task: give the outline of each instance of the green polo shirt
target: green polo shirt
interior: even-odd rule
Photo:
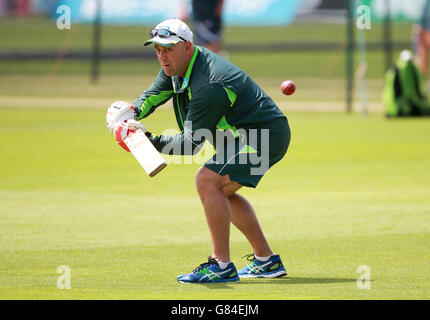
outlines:
[[[184,78],[167,76],[162,69],[153,83],[145,92],[134,101],[133,105],[141,110],[138,121],[148,116],[159,106],[165,103],[172,98],[176,119],[181,132],[176,135],[152,135],[151,140],[158,151],[168,154],[191,155],[199,151],[203,145],[205,138],[194,134],[198,129],[207,129],[215,136],[216,130],[228,130],[234,136],[240,137],[237,130],[241,128],[247,129],[261,127],[262,124],[285,117],[270,97],[244,72],[238,67],[209,50],[203,47],[195,46],[194,53],[187,70]]]

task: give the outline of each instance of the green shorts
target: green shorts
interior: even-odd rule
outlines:
[[[245,129],[238,129],[240,136],[235,138],[230,134],[224,134],[220,137],[217,136],[215,146],[216,152],[214,156],[204,164],[205,167],[222,176],[229,174],[230,179],[244,186],[255,188],[268,169],[283,158],[288,148],[291,137],[290,129],[287,118],[283,117],[266,123],[262,123],[257,127]]]

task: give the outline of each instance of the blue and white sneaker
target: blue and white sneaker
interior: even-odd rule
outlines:
[[[208,262],[202,264],[198,267],[191,273],[183,275],[178,276],[177,280],[181,283],[209,283],[232,282],[236,282],[240,281],[237,270],[232,262],[229,263],[225,269],[221,269],[215,259],[209,257]]]
[[[274,278],[281,277],[287,275],[287,273],[284,267],[279,255],[273,255],[266,261],[261,261],[255,258],[254,254],[250,254],[246,256],[249,262],[246,267],[243,268],[238,271],[239,278]]]

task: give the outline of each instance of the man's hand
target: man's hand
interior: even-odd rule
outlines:
[[[145,127],[141,122],[134,120],[128,120],[126,121],[119,121],[114,124],[114,133],[116,141],[122,148],[129,152],[130,152],[129,148],[127,146],[124,142],[124,141],[127,137],[130,131],[142,130],[147,136],[152,134],[147,131],[146,125]]]
[[[116,101],[109,107],[106,116],[106,125],[110,132],[113,133],[114,129],[116,123],[129,120],[133,120],[137,119],[138,113],[135,111],[139,111],[136,108],[127,102],[121,101]]]
[[[127,123],[128,129],[132,131],[137,131],[135,130],[141,129],[145,134],[147,131],[147,127],[138,121],[134,120],[128,120]]]
[[[115,123],[114,128],[114,133],[116,141],[119,145],[120,146],[128,152],[130,152],[129,148],[127,146],[123,141],[128,135],[129,130],[126,122],[124,121],[119,121]]]

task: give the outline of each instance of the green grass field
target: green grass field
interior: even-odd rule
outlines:
[[[149,178],[133,157],[119,148],[105,126],[105,110],[114,99],[131,101],[150,84],[159,67],[154,61],[104,61],[99,85],[89,85],[89,62],[63,61],[0,61],[0,137],[1,141],[0,176],[0,299],[355,299],[430,299],[430,123],[429,119],[388,120],[382,114],[380,93],[383,85],[383,52],[369,52],[368,99],[377,112],[344,114],[344,54],[338,51],[317,53],[303,52],[231,53],[231,60],[253,76],[288,116],[292,130],[292,141],[286,157],[271,169],[256,189],[244,189],[240,191],[253,205],[273,249],[282,256],[288,272],[285,278],[244,280],[237,284],[185,285],[176,282],[177,275],[188,272],[205,260],[210,252],[210,238],[204,215],[194,184],[198,164],[171,164],[154,178]],[[53,21],[29,20],[0,20],[0,35],[4,49],[31,48],[51,49],[61,47],[66,33],[51,29]],[[344,30],[338,26],[314,27],[298,25],[285,28],[285,40],[325,39],[335,41],[344,36]],[[103,39],[106,46],[124,46],[140,43],[142,29],[108,27]],[[177,128],[172,109],[168,106],[161,108],[144,122],[152,132],[160,133],[167,128]],[[277,33],[268,28],[233,28],[226,32],[226,42],[241,42],[245,33],[271,42]],[[251,252],[251,248],[239,231],[231,229],[231,258],[238,268],[244,266],[247,260],[241,257]],[[91,31],[87,25],[74,29],[73,47],[88,47]],[[71,269],[71,290],[57,289],[57,268],[64,265]],[[357,288],[358,268],[364,265],[370,267],[371,289]],[[295,79],[297,92],[290,98],[280,94],[279,83],[286,78]],[[394,36],[404,40],[410,35],[410,26],[395,26]],[[383,30],[377,26],[368,34],[370,40],[377,40]],[[328,110],[332,112],[309,112],[309,110]]]
[[[295,112],[288,114],[293,132],[292,144],[285,159],[270,171],[256,190],[243,190],[243,194],[253,203],[273,248],[282,255],[289,273],[288,277],[270,280],[245,280],[235,285],[181,285],[176,282],[176,276],[202,263],[210,252],[210,240],[203,213],[194,185],[194,176],[199,164],[172,164],[155,178],[149,178],[131,155],[118,148],[104,125],[105,108],[6,108],[2,105],[0,109],[2,149],[0,181],[0,298],[6,299],[314,299],[426,299],[430,297],[429,265],[430,189],[430,123],[427,119],[387,120],[379,113],[363,117],[355,114]],[[145,124],[155,132],[175,127],[172,110],[165,108],[155,113]],[[243,236],[233,228],[231,238],[232,259],[240,267],[247,261],[240,257],[252,251]],[[71,290],[58,290],[56,267],[66,264],[71,270]],[[371,270],[371,290],[357,289],[357,267],[367,265]]]

